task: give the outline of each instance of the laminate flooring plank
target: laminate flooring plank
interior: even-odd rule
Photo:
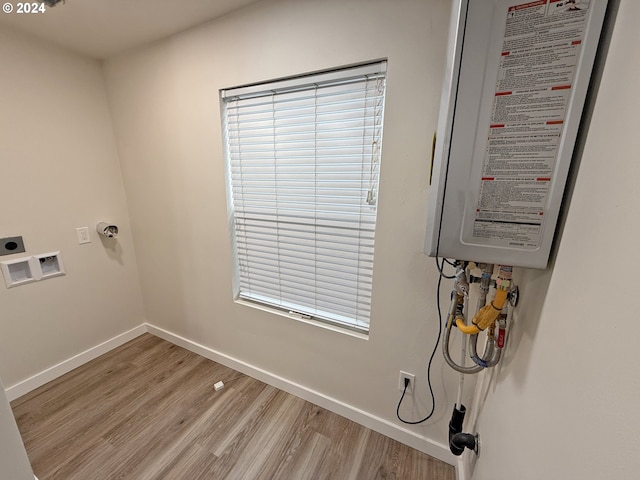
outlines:
[[[277,459],[289,440],[287,433],[291,427],[290,416],[295,418],[304,405],[305,401],[278,390],[275,395],[271,398],[247,426],[242,436],[236,436],[233,443],[229,445],[212,471],[212,478],[222,478],[232,480],[270,478],[270,468],[274,468],[272,461]]]
[[[35,473],[40,480],[373,480],[378,479],[427,480],[455,480],[453,467],[310,403],[146,333],[11,403]],[[215,393],[213,383],[223,380],[226,388]]]
[[[327,454],[332,440],[315,432],[307,436],[294,457],[292,457],[292,462],[285,464],[285,468],[281,471],[277,471],[276,478],[288,479],[293,478],[298,478],[302,480],[327,480],[329,473],[325,468],[329,462]]]
[[[357,480],[361,463],[365,457],[367,444],[371,430],[340,416],[319,407],[318,413],[315,418],[314,429],[332,440],[327,456],[330,460],[325,467],[328,472],[328,478],[332,479],[336,478],[352,480]]]
[[[196,368],[199,373],[189,376],[188,381],[181,385],[181,390],[188,391],[188,397],[182,399],[178,396],[164,406],[155,406],[151,408],[155,415],[159,414],[162,420],[154,422],[152,428],[148,427],[138,433],[139,441],[146,441],[145,454],[142,458],[132,458],[116,471],[112,473],[113,478],[126,478],[147,479],[156,478],[167,463],[166,458],[178,455],[188,445],[195,442],[199,438],[201,431],[221,417],[226,415],[222,411],[228,397],[232,397],[237,400],[238,396],[232,387],[216,393],[212,386],[217,379],[228,377],[230,372],[237,377],[236,373],[225,367],[196,355],[196,360],[204,364]],[[158,458],[166,460],[158,462]],[[164,396],[163,401],[168,399]]]
[[[357,439],[352,445],[347,454],[352,462],[348,463],[345,462],[345,466],[349,467],[347,472],[346,468],[344,472],[337,472],[337,476],[334,478],[344,478],[348,480],[358,480],[358,474],[360,466],[365,462],[367,450],[366,448],[371,430],[365,428],[357,429],[358,434]]]
[[[50,418],[53,414],[62,410],[78,398],[68,395],[69,391],[80,392],[84,389],[91,390],[96,383],[100,383],[102,377],[106,374],[118,374],[125,370],[129,360],[126,354],[134,348],[129,347],[122,350],[122,355],[118,356],[115,362],[99,357],[81,367],[75,369],[63,376],[13,401],[11,405],[23,424],[30,420],[43,427],[43,419]],[[29,409],[25,410],[20,407],[28,401]],[[92,371],[90,376],[84,375],[85,371]],[[128,379],[121,376],[123,383]]]
[[[82,480],[111,478],[107,474],[118,466],[120,459],[120,453],[113,446],[102,440],[99,439],[89,444],[83,449],[82,454],[70,459],[58,468],[46,472],[34,468],[34,472],[38,475],[39,480]],[[88,457],[91,461],[86,461]]]
[[[222,457],[228,453],[229,449],[235,449],[239,440],[244,437],[248,438],[255,430],[258,420],[273,398],[279,392],[275,388],[249,378],[247,384],[233,390],[234,394],[218,418],[204,429],[197,440],[200,445],[207,446],[217,457]]]
[[[402,479],[432,479],[455,480],[455,473],[453,468],[443,462],[431,461],[424,461],[422,453],[406,445],[400,444],[400,454],[399,458],[397,478]]]
[[[29,395],[29,409],[22,408],[21,398],[12,404],[18,421],[33,435],[40,435],[42,431],[55,429],[49,424],[60,418],[72,418],[78,410],[84,411],[95,403],[95,398],[100,398],[102,407],[112,398],[122,397],[122,391],[130,391],[137,382],[132,381],[133,377],[144,372],[134,369],[126,356],[110,363],[97,359],[44,386]],[[167,372],[166,364],[156,364],[155,371],[162,377],[166,376]],[[152,366],[149,370],[144,371],[145,376],[153,378],[154,370]],[[184,355],[184,351],[173,349],[175,356]],[[166,351],[170,348],[167,344],[159,344]],[[60,384],[62,378],[66,380]],[[125,348],[124,353],[129,350]]]
[[[186,471],[195,468],[206,472],[211,464],[216,460],[215,456],[201,447],[192,440],[197,431],[198,425],[194,425],[177,438],[163,451],[162,455],[157,455],[157,460],[151,463],[136,477],[140,480],[151,480],[172,477],[172,470],[177,474],[186,475]]]
[[[90,408],[83,408],[79,405],[78,410],[68,415],[61,416],[56,424],[56,428],[42,438],[37,440],[39,448],[27,449],[35,469],[42,462],[47,463],[50,458],[56,458],[57,468],[64,479],[64,472],[70,476],[69,470],[65,465],[71,462],[71,468],[79,464],[82,459],[86,462],[93,462],[92,446],[97,442],[102,443],[107,435],[128,419],[130,415],[137,416],[141,419],[147,419],[145,407],[154,397],[149,390],[149,383],[141,383],[129,391],[121,390],[120,401],[113,404],[109,401],[94,402]],[[158,376],[155,370],[149,379],[157,390],[159,384],[168,390],[176,387],[191,370],[182,368],[184,360],[180,356],[163,356],[166,361],[163,365],[156,366],[165,370]],[[172,362],[177,366],[176,375],[167,376],[167,372],[172,370]],[[136,450],[116,450],[119,454]],[[165,395],[162,390],[158,395]]]
[[[103,370],[112,368],[119,363],[128,363],[139,357],[141,352],[155,346],[167,349],[168,345],[160,339],[151,335],[142,335],[121,346],[106,353],[54,380],[30,392],[11,402],[14,408],[19,408],[22,404],[27,402],[31,403],[33,398],[38,397],[43,401],[62,394],[63,396],[68,389],[77,387],[78,382],[82,383],[87,380],[82,376],[86,370],[91,370],[94,375],[98,374]]]
[[[213,389],[212,382],[206,383],[211,373],[204,368],[209,361],[202,359],[189,369],[189,374],[184,377],[179,388],[168,391],[159,392],[152,401],[144,405],[138,412],[121,423],[105,436],[106,440],[119,449],[125,450],[127,445],[136,444],[143,447],[127,455],[116,470],[111,472],[111,479],[140,478],[145,469],[163,455],[173,439],[182,435],[188,430],[193,422],[197,422],[200,408],[206,410],[212,400]],[[190,399],[184,399],[187,392]]]
[[[191,371],[183,367],[184,360],[189,352],[177,351],[175,355],[163,355],[164,362],[156,364],[148,377],[144,377],[148,381],[122,385],[113,378],[103,379],[104,383],[88,395],[84,390],[68,392],[77,401],[71,404],[76,408],[67,408],[52,416],[45,431],[36,428],[35,436],[30,435],[25,442],[33,465],[37,466],[41,461],[47,462],[48,458],[56,458],[59,466],[83,453],[85,449],[119,424],[128,419],[128,415],[135,415],[141,418],[148,418],[144,414],[149,412],[143,407],[155,398],[151,392],[158,388],[175,389]],[[103,395],[104,390],[115,385],[116,395]],[[144,372],[139,370],[137,379],[142,379]],[[158,395],[163,396],[165,391],[161,390]]]
[[[149,455],[153,462],[138,462],[135,467],[129,474],[140,480],[150,480],[161,477],[163,472],[172,464],[173,460],[185,455],[185,451],[194,446],[201,450],[196,442],[201,430],[219,416],[226,397],[234,397],[237,393],[232,389],[221,392],[209,392],[205,390],[204,394],[190,402],[187,409],[183,409],[180,415],[171,420],[172,425],[176,430],[159,427],[159,434],[154,437],[154,442],[158,451],[156,455]]]
[[[309,402],[305,402],[297,417],[292,417],[289,422],[289,439],[286,446],[282,453],[274,471],[273,478],[298,478],[300,468],[299,463],[309,463],[310,459],[307,458],[313,450],[319,457],[315,457],[313,463],[315,468],[319,460],[323,460],[325,456],[325,452],[330,442],[327,438],[315,431],[313,424],[319,408]]]
[[[212,384],[208,381],[209,373],[202,368],[208,364],[204,359],[194,364],[182,364],[180,370],[169,380],[146,391],[146,395],[137,402],[130,404],[128,410],[111,424],[109,430],[104,434],[104,438],[115,446],[121,446],[146,436],[147,438],[155,431],[164,428],[167,422],[172,420],[175,415],[182,416],[182,410],[185,406],[185,399],[190,399],[191,394],[201,394],[203,388],[213,391]]]
[[[182,480],[186,479],[193,480],[211,480],[220,477],[212,477],[211,472],[214,464],[218,458],[208,450],[203,448],[197,444],[192,444],[179,453],[153,480]]]
[[[356,478],[360,479],[379,480],[397,479],[396,473],[399,456],[399,443],[392,440],[376,432],[371,432],[368,438],[366,448],[367,453],[366,458],[362,462]]]
[[[300,441],[296,443],[294,448],[290,450],[278,465],[272,477],[274,479],[324,480],[328,478],[329,472],[325,472],[323,467],[327,464],[327,454],[331,441],[330,439],[314,431],[310,431],[307,435],[300,437]]]

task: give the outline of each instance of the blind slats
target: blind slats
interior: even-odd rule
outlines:
[[[377,195],[383,120],[386,63],[380,63],[275,82],[223,91],[225,139],[238,292],[241,298],[363,331],[368,331],[370,311]]]

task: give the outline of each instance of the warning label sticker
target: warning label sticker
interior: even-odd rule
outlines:
[[[535,248],[539,246],[542,238],[544,211],[558,153],[567,110],[570,99],[585,29],[590,0],[539,0],[508,7],[507,16],[485,155],[472,235],[477,238],[502,240],[506,245]]]

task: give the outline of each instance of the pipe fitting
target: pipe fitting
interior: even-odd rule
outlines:
[[[463,433],[458,433],[453,435],[450,441],[450,450],[454,455],[459,456],[463,453],[465,448],[467,448],[474,451],[474,453],[478,454],[479,439],[477,434]]]

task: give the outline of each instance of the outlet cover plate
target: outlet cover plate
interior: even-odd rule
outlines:
[[[409,394],[413,394],[414,390],[415,380],[415,375],[404,371],[400,371],[399,381],[398,388],[401,391],[405,390],[404,389],[404,379],[407,378],[410,380],[409,386],[407,388],[406,393]]]
[[[22,236],[18,236],[14,237],[8,237],[0,239],[0,256],[8,255],[25,252],[24,242]]]
[[[78,244],[84,244],[91,243],[91,241],[88,227],[79,227],[77,228],[76,229],[76,234],[78,242]]]

